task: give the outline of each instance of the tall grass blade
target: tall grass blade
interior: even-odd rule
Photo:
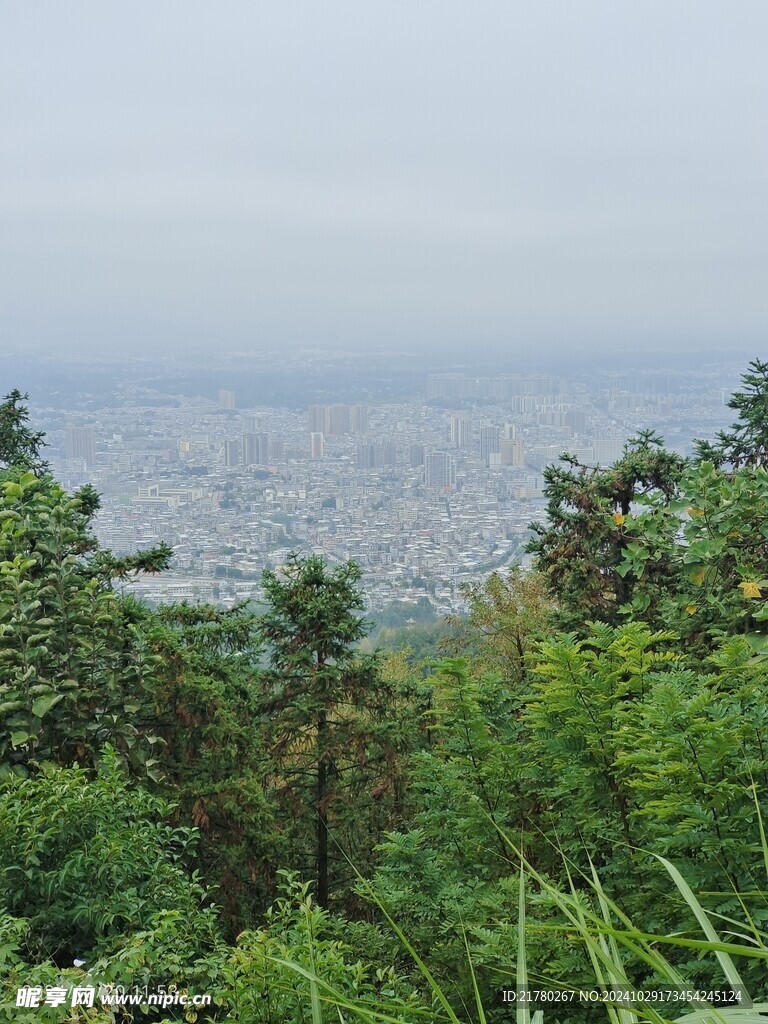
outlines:
[[[476,1007],[480,1024],[487,1024],[487,1021],[482,1003],[482,997],[477,982],[473,963],[467,937],[466,931],[462,920],[462,932],[472,984]]]
[[[577,927],[590,959],[597,983],[603,989],[609,987],[602,969],[605,965],[610,976],[611,970],[610,958],[604,943],[604,937],[598,929],[592,929],[588,927],[584,910],[579,901],[567,859],[563,857],[564,865],[572,897],[572,904],[575,914]],[[612,1004],[605,1004],[605,1009],[611,1024],[621,1024],[621,1018]],[[595,942],[594,931],[597,931],[598,938]]]
[[[609,969],[610,983],[611,987],[628,988],[632,986],[628,979],[615,937],[608,932],[600,932],[599,940],[608,961],[612,965]],[[612,922],[608,901],[591,858],[589,856],[589,864],[593,879],[593,883],[602,915],[606,925],[611,928]],[[622,1024],[634,1024],[637,1020],[637,1015],[627,1008],[619,1007],[617,1011],[618,1021]]]
[[[728,952],[723,949],[721,941],[706,913],[683,877],[675,866],[665,858],[654,854],[665,867],[694,914],[708,940],[714,944],[713,950],[729,984],[744,989],[742,980]]]
[[[370,1022],[381,1022],[381,1024],[402,1024],[402,1016],[394,1016],[382,1009],[353,1002],[322,979],[299,964],[279,957],[269,956],[271,962],[286,968],[307,980],[311,986],[314,982],[319,1002],[334,1006],[340,1012],[342,1008],[357,1018]],[[433,1011],[425,1011],[418,1008],[409,1008],[408,1012],[413,1020],[424,1019],[426,1024],[433,1024],[442,1018],[436,1017]],[[399,1006],[395,1009],[400,1015],[403,1008]]]
[[[634,956],[640,959],[672,984],[684,986],[684,980],[677,970],[651,945],[659,941],[677,941],[640,933],[622,910],[603,893],[604,900],[617,920],[623,924],[624,928],[608,927],[602,918],[585,909],[575,897],[566,895],[539,873],[497,824],[492,822],[504,841],[540,888],[550,896],[564,915],[578,931],[591,954],[599,962],[610,968],[611,960],[592,936],[605,932],[611,934]],[[682,942],[696,948],[709,948],[709,944],[702,941],[688,940]],[[569,861],[561,851],[566,869],[570,875]],[[594,888],[591,879],[579,872],[589,886]]]
[[[700,1010],[683,1016],[676,1019],[675,1024],[765,1024],[768,1004],[760,1003],[747,1010],[734,1007],[717,1010]]]
[[[518,998],[516,1008],[516,1024],[531,1024],[530,1017],[530,1010],[528,1004],[524,999],[521,1003],[519,996],[527,989],[526,937],[525,933],[526,919],[525,894],[525,869],[521,862],[519,884],[518,919],[518,949],[516,973],[516,981],[518,993]]]
[[[766,836],[762,814],[757,793],[757,786],[753,778],[751,787],[756,810],[761,840],[761,845],[766,876],[768,876],[768,840]]]
[[[312,1020],[312,1024],[323,1024],[323,1016],[318,987],[316,979],[317,975],[315,956],[315,939],[312,927],[311,913],[308,904],[305,911],[309,935],[309,951],[311,970],[314,977],[309,977],[310,997]]]

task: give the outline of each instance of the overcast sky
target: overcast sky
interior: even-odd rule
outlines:
[[[654,348],[736,346],[763,353],[768,332],[768,4],[763,0],[636,0],[508,0],[504,2],[285,0],[0,1],[0,345],[164,349],[186,344],[275,350],[287,344],[412,347],[625,350],[645,342]]]

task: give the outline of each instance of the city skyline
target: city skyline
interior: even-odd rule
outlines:
[[[173,548],[172,570],[135,582],[136,593],[151,601],[212,600],[227,606],[240,600],[261,600],[261,571],[284,563],[293,551],[321,555],[335,565],[350,559],[361,565],[367,608],[375,616],[394,603],[432,608],[434,615],[461,613],[467,603],[463,587],[526,558],[530,522],[545,517],[544,470],[566,451],[586,465],[608,466],[621,457],[625,442],[642,430],[658,430],[672,451],[689,455],[696,437],[711,438],[733,418],[726,404],[744,366],[693,367],[675,373],[660,367],[624,372],[556,373],[545,370],[473,373],[432,365],[415,377],[377,386],[361,362],[335,377],[319,372],[328,365],[318,353],[315,362],[285,356],[288,401],[276,401],[269,389],[258,393],[245,375],[233,386],[213,359],[200,377],[182,378],[169,366],[149,377],[139,366],[80,359],[69,377],[60,363],[48,389],[30,397],[31,423],[46,433],[51,471],[69,491],[90,482],[101,495],[102,505],[93,525],[101,545],[121,555],[162,541]]]

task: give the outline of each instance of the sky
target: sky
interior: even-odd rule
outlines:
[[[768,331],[768,9],[765,0],[647,0],[625,4],[609,0],[385,0],[272,0],[152,0],[0,1],[0,346],[19,351],[165,352],[187,348],[279,352],[287,346],[341,346],[356,351],[562,353],[741,350],[764,355]]]

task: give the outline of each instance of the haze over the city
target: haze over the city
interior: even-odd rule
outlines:
[[[532,3],[344,3],[271,5],[182,2],[75,3],[3,5],[0,74],[0,300],[4,349],[8,351],[172,352],[215,346],[231,351],[313,345],[396,351],[486,352],[615,355],[643,348],[664,352],[758,351],[768,326],[766,237],[768,146],[766,133],[768,8],[760,2]]]

